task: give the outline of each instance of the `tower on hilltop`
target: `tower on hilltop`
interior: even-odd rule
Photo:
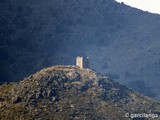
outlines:
[[[81,69],[85,68],[89,68],[89,57],[83,57],[77,56],[76,59],[76,66],[80,67]]]

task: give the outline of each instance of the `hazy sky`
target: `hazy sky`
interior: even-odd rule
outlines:
[[[152,13],[156,13],[160,14],[160,0],[117,0],[115,1],[122,2],[123,2],[128,5],[141,9],[145,11],[152,12]]]

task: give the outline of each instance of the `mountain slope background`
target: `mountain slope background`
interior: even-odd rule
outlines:
[[[144,12],[116,2],[113,0],[98,0],[100,1],[92,0],[45,0],[47,1],[37,0],[33,1],[29,0],[19,1],[21,0],[1,0],[0,3],[0,64],[1,67],[0,72],[0,82],[2,83],[12,81],[16,81],[45,67],[58,64],[75,64],[74,60],[77,55],[88,56],[91,58],[90,66],[97,71],[107,75],[123,84],[124,84],[147,95],[160,99],[160,84],[159,80],[160,74],[160,39],[159,33],[160,23],[160,16],[155,14],[151,14],[147,12]]]

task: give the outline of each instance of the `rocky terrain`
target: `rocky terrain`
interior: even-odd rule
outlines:
[[[30,76],[19,82],[15,83],[11,83],[0,86],[0,120],[131,120],[130,116],[125,118],[125,113],[132,114],[138,113],[155,114],[160,114],[160,103],[131,90],[120,84],[110,79],[106,76],[99,74],[92,70],[88,69],[80,69],[74,66],[52,66],[44,69]],[[159,118],[155,118],[150,116],[149,118],[135,118],[132,120],[148,120],[153,118],[158,120]]]

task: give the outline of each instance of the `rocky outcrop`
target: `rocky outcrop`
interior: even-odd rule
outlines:
[[[7,85],[0,86],[0,108],[1,106],[0,115],[0,119],[5,120],[12,119],[37,119],[43,120],[46,119],[60,120],[81,119],[91,119],[101,120],[106,119],[113,120],[118,119],[122,120],[127,120],[129,119],[124,117],[125,113],[134,113],[139,112],[152,113],[156,113],[160,112],[160,104],[157,102],[147,97],[141,95],[110,79],[106,76],[99,74],[92,70],[88,69],[80,69],[76,67],[72,66],[54,66],[42,70],[32,75],[17,83],[11,83]]]

